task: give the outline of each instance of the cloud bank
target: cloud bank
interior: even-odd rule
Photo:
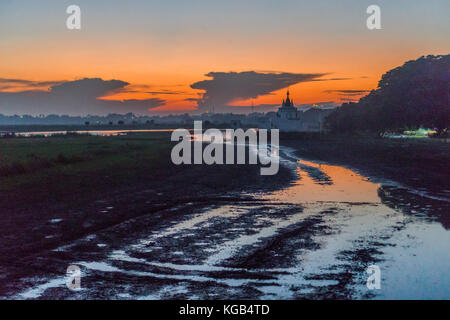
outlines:
[[[282,89],[301,82],[316,81],[327,73],[304,74],[292,73],[264,73],[252,71],[244,72],[211,72],[205,75],[213,79],[196,82],[190,87],[198,90],[204,90],[202,97],[197,100],[199,112],[203,112],[214,108],[215,112],[230,112],[236,109],[228,104],[239,99],[254,99],[260,96],[270,94],[275,91]]]
[[[138,100],[133,99],[120,101],[116,100],[104,100],[100,98],[124,89],[129,83],[119,80],[104,80],[100,78],[86,78],[74,81],[44,82],[37,82],[19,79],[6,79],[0,78],[0,86],[11,86],[19,84],[28,87],[36,87],[51,86],[47,91],[39,90],[28,90],[17,92],[0,92],[0,113],[7,114],[29,114],[33,115],[44,114],[53,114],[83,115],[92,114],[99,115],[111,113],[121,113],[132,112],[138,114],[146,114],[151,109],[155,108],[164,104],[164,100],[157,98]]]
[[[327,90],[323,92],[330,93],[336,93],[340,95],[344,95],[348,96],[355,95],[361,95],[370,92],[370,90]]]

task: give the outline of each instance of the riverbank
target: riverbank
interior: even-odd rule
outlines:
[[[178,128],[193,129],[195,124],[192,122],[180,123],[170,123],[166,124],[160,123],[143,123],[105,124],[91,124],[87,125],[83,124],[57,125],[44,124],[36,125],[0,125],[0,133],[6,134],[7,133],[13,134],[22,133],[22,134],[29,133],[38,133],[42,132],[46,133],[63,132],[69,132],[71,133],[80,131],[83,132],[90,131],[94,132],[99,131],[126,131],[149,130],[173,130]],[[206,121],[202,125],[204,129],[211,128],[225,129],[229,128],[229,125],[225,123],[221,124],[213,124]]]
[[[56,247],[39,249],[17,260],[5,263],[5,287],[1,289],[2,295],[22,299],[393,299],[448,298],[448,280],[447,252],[448,232],[437,222],[427,216],[428,212],[442,208],[441,204],[425,203],[418,196],[410,195],[402,188],[390,188],[391,197],[385,191],[385,187],[372,179],[345,168],[297,158],[292,148],[280,147],[280,156],[284,167],[288,167],[295,177],[289,185],[285,180],[275,192],[274,176],[265,181],[265,191],[261,192],[254,188],[258,174],[239,182],[243,192],[222,192],[220,185],[224,182],[201,187],[205,194],[195,194],[191,199],[176,198],[170,185],[174,182],[195,192],[197,179],[203,180],[202,175],[191,175],[184,171],[182,176],[165,179],[157,191],[142,189],[122,195],[124,202],[95,202],[96,206],[83,221],[91,222],[94,216],[104,219],[132,211],[135,215],[111,225],[91,230]],[[82,271],[82,290],[72,291],[66,288],[66,268],[71,265],[77,265]],[[382,270],[382,289],[373,291],[366,287],[367,276],[366,267],[375,264]],[[43,236],[57,238],[63,220],[58,218],[50,220]],[[231,170],[224,177],[213,172],[208,175],[232,181]],[[237,171],[244,175],[250,171]],[[200,173],[208,172],[206,166]]]
[[[0,139],[0,156],[2,160],[0,171],[0,244],[0,268],[5,276],[0,279],[0,294],[14,288],[15,281],[40,270],[31,270],[25,266],[32,263],[35,256],[45,257],[51,250],[92,233],[106,229],[141,216],[159,214],[181,206],[204,206],[253,200],[249,197],[242,196],[241,191],[258,192],[276,189],[288,184],[292,173],[282,166],[277,176],[260,176],[259,166],[251,165],[195,165],[174,166],[169,158],[172,145],[169,132],[153,132],[110,137],[90,136],[68,136],[41,138]]]
[[[113,130],[156,130],[173,129],[175,125],[153,124],[144,124],[98,124],[86,125],[82,124],[62,125],[0,125],[0,132],[11,132],[15,133],[24,132],[47,132],[66,131],[70,132],[79,131],[95,131],[102,130],[106,131]]]
[[[167,131],[108,137],[90,136],[60,136],[44,138],[22,138],[1,140],[3,165],[19,163],[24,172],[2,170],[0,201],[2,208],[0,250],[0,296],[30,299],[117,299],[129,298],[160,299],[229,298],[338,299],[408,297],[448,297],[445,282],[437,286],[435,280],[446,278],[445,241],[448,232],[443,227],[448,209],[447,203],[423,197],[404,188],[379,183],[390,164],[394,166],[402,146],[386,141],[324,139],[281,141],[280,155],[283,164],[276,176],[261,176],[257,165],[228,166],[174,166],[170,160],[171,143]],[[435,160],[434,169],[439,166],[441,148],[437,145],[410,145],[408,151],[418,164],[427,156]],[[376,263],[383,269],[383,292],[367,292],[365,266]],[[81,267],[83,291],[73,292],[65,287],[66,268],[73,264]],[[413,170],[415,165],[402,158],[404,169]],[[411,285],[420,282],[425,290],[411,290]],[[363,177],[345,167],[352,167],[364,172]],[[303,159],[320,156],[321,160],[312,162]],[[340,161],[342,166],[322,164]],[[371,154],[380,157],[374,164]],[[410,266],[405,274],[396,273]],[[430,288],[440,289],[433,295]],[[432,176],[439,172],[430,170]]]

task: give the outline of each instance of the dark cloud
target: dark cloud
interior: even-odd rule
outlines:
[[[352,78],[327,78],[323,79],[315,79],[310,81],[339,81],[348,80],[352,80]]]
[[[0,78],[0,84],[8,84],[5,86],[0,87],[0,90],[15,88],[20,89],[24,87],[47,87],[57,85],[59,85],[67,81],[63,80],[59,81],[36,81],[21,79]]]
[[[161,106],[165,104],[165,100],[160,99],[156,98],[152,98],[150,99],[145,99],[141,100],[133,99],[129,99],[121,101],[113,100],[98,100],[100,106],[103,102],[103,106],[104,113],[109,113],[118,112],[116,113],[132,112],[138,114],[144,114],[148,113],[152,109]]]
[[[189,94],[189,95],[192,94],[187,92],[181,91],[176,91],[166,90],[162,90],[160,91],[148,91],[144,93],[146,93],[154,95],[172,95]]]
[[[197,100],[199,112],[209,110],[213,107],[216,112],[229,112],[234,109],[229,104],[233,101],[240,99],[253,99],[263,95],[271,94],[273,92],[301,82],[314,81],[321,77],[326,75],[326,73],[305,74],[285,73],[263,73],[251,71],[245,72],[211,72],[205,75],[213,79],[196,82],[190,86],[191,88],[204,91],[202,97]]]
[[[0,83],[9,83],[24,84],[28,84],[33,83],[33,81],[21,79],[16,79],[4,78],[0,78]]]
[[[356,96],[360,96],[364,93],[338,93],[338,95],[346,97]]]
[[[192,93],[187,92],[179,90],[159,89],[161,90],[155,91],[145,91],[152,87],[153,86],[147,85],[126,84],[128,85],[117,88],[113,89],[112,93],[143,93],[153,95],[192,95]]]
[[[129,85],[115,89],[114,88],[114,93],[141,93],[145,90],[148,90],[151,86],[143,84],[127,84]]]
[[[371,91],[369,90],[326,90],[323,92],[330,93],[336,93],[346,95],[360,95]]]
[[[40,87],[54,86],[62,84],[68,81],[63,80],[61,81],[49,81],[33,82],[31,85],[31,86]]]
[[[0,91],[2,91],[16,88],[15,86],[9,85],[0,85]]]
[[[323,92],[330,93],[337,93],[340,97],[341,95],[340,101],[343,102],[356,102],[359,100],[355,97],[359,97],[371,91],[369,90],[364,89],[360,90],[354,90],[345,89],[341,90],[327,90]]]
[[[116,90],[127,86],[129,83],[119,80],[112,80],[106,81],[99,78],[84,78],[84,79],[68,82],[58,85],[50,87],[50,90],[52,94],[64,97],[69,97],[73,99],[81,98],[84,99],[94,99],[106,95],[115,91]]]
[[[0,113],[9,114],[51,114],[49,113],[76,115],[118,113],[132,112],[140,114],[148,113],[149,109],[163,105],[166,101],[156,98],[141,100],[135,100],[131,99],[121,101],[100,99],[129,85],[128,83],[120,80],[103,80],[99,78],[84,78],[84,79],[55,84],[48,91],[36,90],[30,90],[18,92],[0,92]],[[14,79],[19,83],[20,79]],[[22,80],[24,84],[28,80]]]

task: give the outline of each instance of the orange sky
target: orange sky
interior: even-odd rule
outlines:
[[[126,47],[116,47],[110,42],[94,45],[88,42],[80,46],[75,43],[70,43],[52,48],[35,43],[26,43],[19,47],[9,49],[5,59],[0,59],[0,66],[3,78],[16,78],[40,81],[72,80],[87,77],[99,77],[106,80],[117,79],[129,82],[139,92],[119,93],[106,97],[106,99],[144,99],[154,97],[159,97],[167,101],[166,106],[162,109],[181,110],[188,110],[196,108],[196,103],[183,100],[187,98],[197,98],[202,91],[191,89],[189,85],[207,78],[203,75],[211,71],[281,71],[295,73],[330,73],[323,79],[338,78],[350,78],[346,80],[318,81],[300,83],[291,87],[291,95],[296,105],[329,101],[342,102],[343,96],[328,90],[370,90],[375,88],[382,74],[386,71],[410,59],[418,57],[425,52],[419,49],[413,50],[407,47],[399,48],[395,51],[372,52],[372,48],[361,48],[356,52],[342,48],[335,48],[331,56],[326,54],[329,50],[325,47],[314,46],[315,50],[309,49],[301,50],[293,48],[280,53],[278,46],[254,48],[238,56],[234,56],[231,48],[216,49],[215,54],[210,54],[194,44],[185,44],[182,49],[167,54],[152,49],[151,44],[143,45],[137,38],[135,43],[128,42]],[[253,99],[253,104],[279,104],[285,93],[284,89],[270,94]],[[177,91],[178,95],[158,94],[149,94],[144,92],[161,92],[166,90]],[[235,105],[251,105],[251,100],[242,100],[231,103]],[[128,50],[133,47],[132,55]],[[152,60],[159,63],[152,64]]]
[[[30,24],[29,29],[11,18],[8,22],[9,30],[0,46],[0,78],[24,79],[39,81],[55,81],[97,77],[105,80],[116,79],[131,83],[129,89],[136,92],[119,92],[103,98],[116,100],[160,98],[166,101],[165,105],[153,110],[195,110],[196,102],[184,100],[197,97],[204,91],[191,89],[190,84],[207,79],[204,75],[210,72],[247,71],[303,73],[329,73],[322,79],[345,78],[349,80],[316,81],[299,83],[290,87],[291,95],[296,105],[333,101],[340,104],[347,98],[359,98],[360,96],[345,96],[334,90],[370,90],[375,88],[382,74],[406,61],[428,54],[447,54],[450,50],[447,31],[442,31],[437,23],[430,19],[429,24],[407,26],[403,23],[417,16],[421,8],[410,11],[411,17],[406,16],[408,8],[403,13],[401,22],[394,14],[400,14],[400,9],[393,6],[385,15],[385,26],[382,30],[370,31],[365,28],[365,6],[352,7],[345,21],[340,17],[317,16],[308,18],[318,23],[307,22],[287,23],[287,30],[275,22],[270,22],[271,29],[256,15],[239,19],[236,27],[230,19],[213,23],[211,29],[192,19],[182,24],[174,20],[164,28],[155,22],[151,29],[144,29],[147,16],[140,17],[138,10],[128,12],[121,25],[112,25],[108,19],[118,14],[121,8],[113,8],[105,14],[105,21],[88,20],[89,14],[102,16],[96,7],[89,8],[87,2],[84,6],[86,21],[80,31],[68,31],[64,27],[65,14]],[[279,104],[285,93],[283,89],[254,99],[233,101],[231,105]],[[284,12],[272,12],[256,7],[259,15],[280,19]],[[18,15],[27,8],[12,5],[7,9]],[[47,11],[34,8],[33,17],[39,20],[40,15],[45,16]],[[1,91],[19,91],[23,87],[1,89]],[[245,21],[253,19],[258,28]],[[311,7],[311,13],[323,12]],[[137,14],[136,21],[129,22],[132,16]],[[180,12],[178,18],[189,19]],[[169,90],[177,94],[163,94]],[[440,12],[438,7],[430,9]]]

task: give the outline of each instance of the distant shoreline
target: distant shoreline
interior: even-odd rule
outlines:
[[[131,125],[126,124],[122,125],[0,125],[0,131],[11,132],[17,133],[18,132],[41,132],[64,131],[90,131],[123,130],[148,130],[169,129],[173,129],[177,127],[177,125],[149,125],[143,124]]]

